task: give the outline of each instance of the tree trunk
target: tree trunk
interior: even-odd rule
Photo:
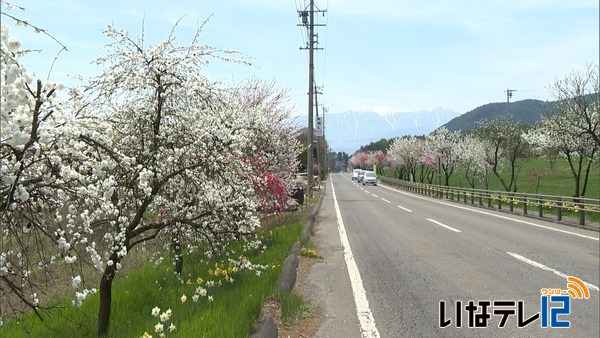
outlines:
[[[111,310],[112,292],[112,283],[114,279],[115,274],[115,270],[114,268],[116,263],[113,259],[114,264],[106,267],[100,283],[100,291],[99,289],[100,302],[98,318],[97,332],[98,336],[107,336],[109,327]],[[113,258],[112,256],[117,256],[114,254],[110,257]]]

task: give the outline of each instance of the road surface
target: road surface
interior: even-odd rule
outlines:
[[[383,185],[363,187],[350,179],[350,174],[333,174],[327,182],[326,194],[315,229],[317,247],[324,260],[314,266],[302,288],[303,293],[321,306],[328,318],[315,337],[468,337],[472,336],[525,337],[539,336],[578,337],[599,337],[599,237],[597,232],[426,197],[401,191]],[[582,294],[588,290],[589,299],[549,294],[571,289]],[[568,276],[576,277],[584,285],[568,284]],[[569,328],[554,328],[568,323]],[[549,303],[543,306],[544,298]],[[545,329],[542,322],[547,320]]]

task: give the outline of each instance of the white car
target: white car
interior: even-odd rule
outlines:
[[[351,179],[354,180],[358,180],[358,176],[359,176],[360,169],[355,169],[352,171],[352,175]]]
[[[375,186],[377,186],[377,176],[375,172],[371,171],[365,171],[362,181],[363,186],[364,185],[371,184]]]

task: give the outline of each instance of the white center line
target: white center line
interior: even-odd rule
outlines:
[[[377,198],[380,197],[374,194],[371,195]]]
[[[383,198],[380,199],[384,201],[384,202],[391,203],[390,201]]]
[[[431,222],[446,228],[455,232],[461,233],[461,230],[456,229],[446,225],[442,223],[432,219],[428,218],[426,219]]]
[[[515,258],[521,261],[531,265],[553,273],[559,276],[566,278],[568,278],[568,275],[564,273],[549,267],[543,264],[529,259],[525,257],[515,253],[510,252],[506,252],[506,253]],[[586,282],[582,281],[588,288],[593,290],[598,291],[600,290],[599,287],[593,284]]]
[[[413,211],[409,209],[401,206],[399,205],[397,205],[397,207],[408,212],[412,212]]]
[[[337,218],[338,229],[344,253],[344,257],[349,275],[353,292],[357,313],[361,329],[361,337],[380,337],[380,334],[375,324],[374,318],[370,309],[369,304],[360,274],[360,272],[355,261],[346,232],[337,200],[333,183],[331,182],[332,195]]]

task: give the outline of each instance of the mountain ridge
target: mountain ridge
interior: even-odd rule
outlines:
[[[421,135],[430,133],[459,115],[455,110],[439,107],[433,109],[405,112],[395,112],[377,113],[373,111],[347,111],[340,113],[329,113],[325,115],[324,121],[326,138],[332,151],[352,153],[369,143],[384,138],[401,137],[407,135]],[[307,116],[296,116],[297,120],[303,126],[307,126]]]

